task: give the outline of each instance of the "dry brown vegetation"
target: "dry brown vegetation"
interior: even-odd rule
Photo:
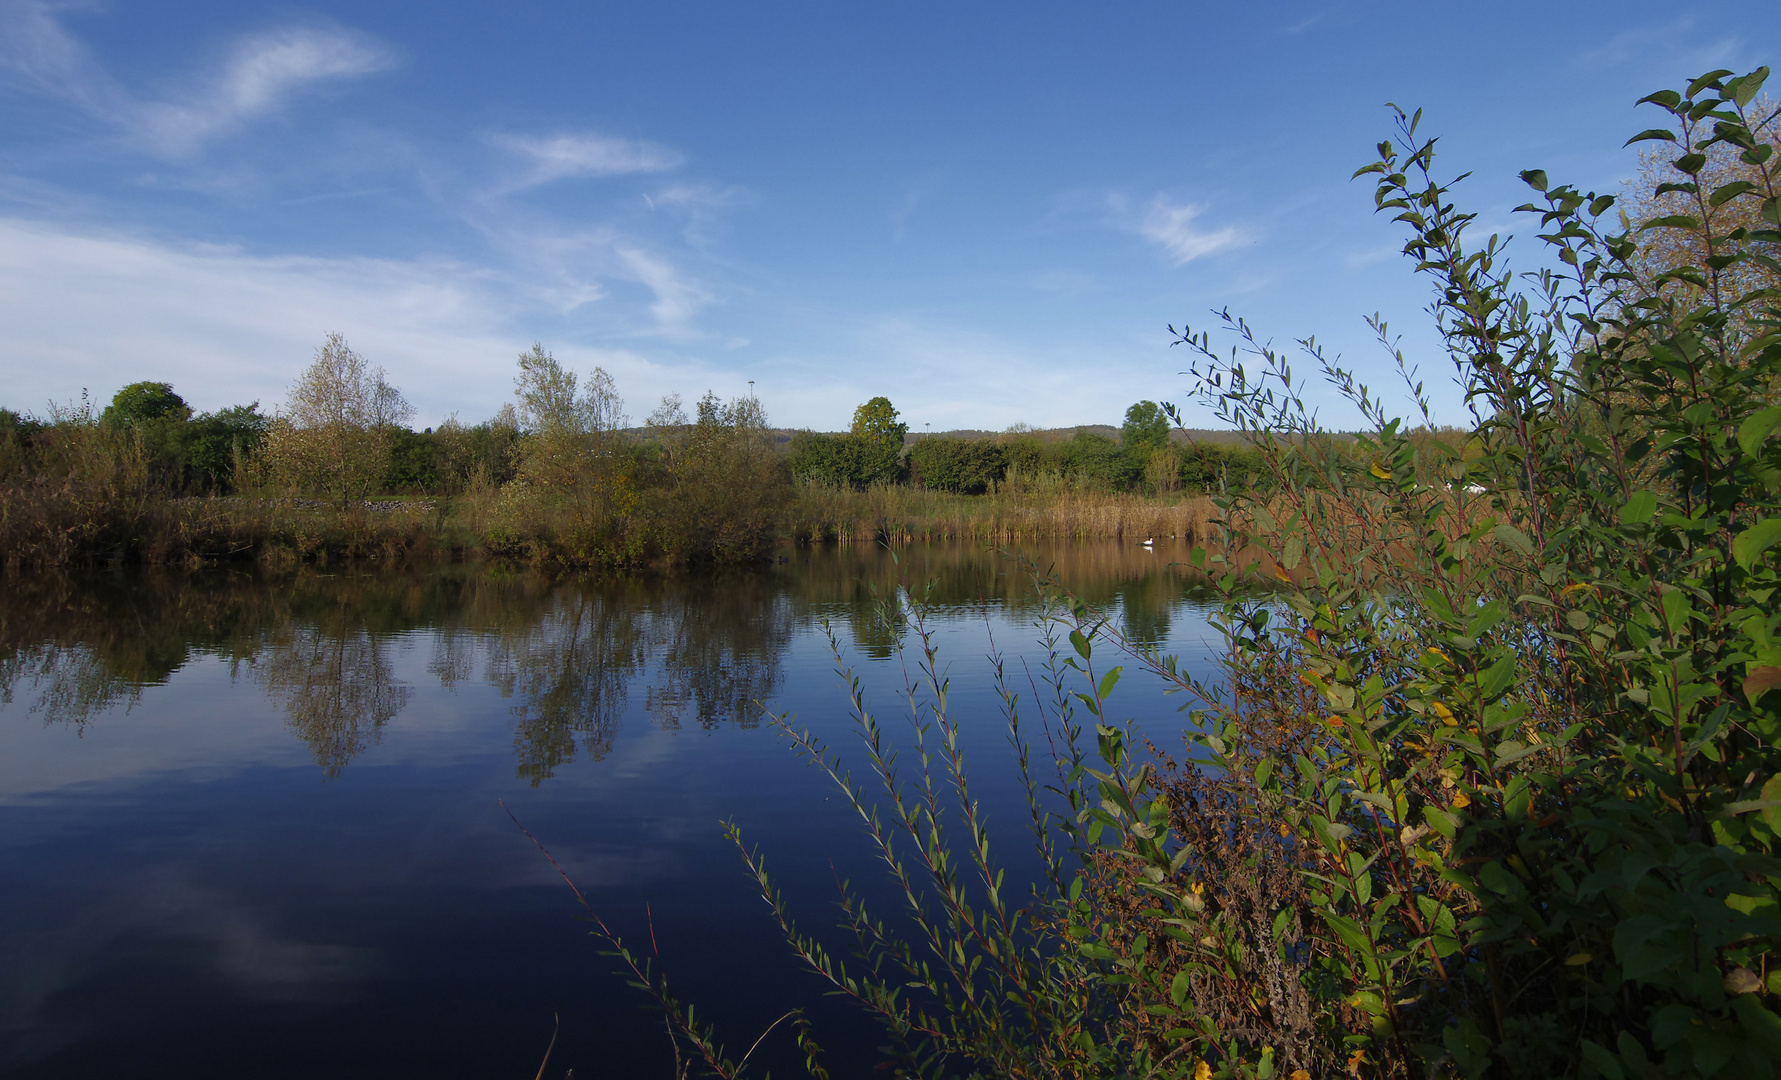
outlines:
[[[1134,494],[1069,490],[1052,493],[1001,493],[979,496],[955,495],[901,485],[876,486],[859,492],[812,485],[800,488],[788,513],[784,532],[797,542],[840,541],[887,541],[893,543],[940,540],[969,540],[989,542],[1040,540],[1206,538],[1216,510],[1209,497],[1150,497]]]

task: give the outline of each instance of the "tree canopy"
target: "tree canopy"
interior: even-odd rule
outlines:
[[[191,416],[192,411],[183,398],[174,391],[170,383],[158,381],[140,381],[128,385],[119,390],[101,416],[102,423],[126,424],[165,419],[186,420]]]
[[[1170,427],[1169,419],[1162,408],[1154,401],[1144,400],[1133,405],[1126,411],[1121,434],[1123,444],[1133,451],[1151,451],[1167,446]]]
[[[900,421],[898,412],[889,399],[883,396],[876,396],[856,409],[852,421],[851,432],[855,435],[896,442],[900,446],[908,431],[908,425]]]

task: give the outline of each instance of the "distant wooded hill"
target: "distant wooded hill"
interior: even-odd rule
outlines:
[[[904,440],[906,446],[912,446],[923,438],[942,437],[975,440],[1035,438],[1043,442],[1067,441],[1079,431],[1118,440],[1122,431],[1118,426],[1103,424],[1087,424],[1078,426],[1014,431],[994,431],[974,429],[910,432]],[[1245,438],[1238,431],[1213,429],[1175,429],[1170,432],[1170,442],[1180,445],[1202,443],[1234,446],[1243,444]],[[770,431],[775,445],[786,446],[801,429],[775,428]],[[638,428],[639,435],[645,429]]]

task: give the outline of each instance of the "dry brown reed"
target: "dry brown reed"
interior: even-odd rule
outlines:
[[[69,479],[57,484],[30,483],[0,490],[0,562],[7,566],[53,567],[123,563],[194,568],[218,562],[251,559],[277,566],[345,560],[405,560],[429,551],[455,551],[472,545],[448,527],[438,507],[428,502],[360,503],[344,508],[308,500],[229,497],[158,499]]]
[[[945,540],[965,540],[996,543],[1038,540],[1057,540],[1174,538],[1198,541],[1206,540],[1217,508],[1204,496],[1147,497],[1133,494],[1073,491],[1040,494],[1003,492],[977,496],[950,494],[898,485],[882,486],[856,491],[811,485],[799,489],[788,512],[785,531],[795,541],[884,541],[894,543]]]

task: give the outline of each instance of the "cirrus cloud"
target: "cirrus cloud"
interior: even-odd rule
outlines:
[[[528,166],[525,173],[509,187],[509,191],[572,178],[591,178],[670,171],[685,162],[684,155],[671,148],[645,141],[582,133],[540,137],[532,137],[503,134],[491,136],[490,141],[522,158]]]
[[[1171,204],[1159,196],[1152,203],[1137,227],[1137,233],[1162,247],[1175,266],[1181,266],[1191,261],[1233,247],[1243,238],[1242,230],[1230,226],[1208,231],[1195,228],[1193,223],[1204,211],[1204,207],[1191,203]]]
[[[36,0],[0,0],[0,69],[13,84],[40,95],[62,98],[118,130],[125,140],[164,158],[188,157],[209,140],[283,107],[301,89],[312,84],[370,74],[393,66],[392,52],[364,34],[327,26],[291,26],[245,36],[230,48],[220,70],[189,78],[187,88],[164,99],[143,98],[118,82],[63,28],[51,6]]]

